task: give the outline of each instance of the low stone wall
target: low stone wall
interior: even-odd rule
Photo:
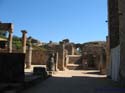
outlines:
[[[69,64],[81,64],[81,60],[82,62],[81,57],[82,56],[76,56],[78,55],[74,56],[76,55],[72,56],[69,56]]]

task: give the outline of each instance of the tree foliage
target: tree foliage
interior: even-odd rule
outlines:
[[[22,42],[20,37],[14,35],[13,38],[13,44],[14,48],[19,49],[21,49],[22,45]]]

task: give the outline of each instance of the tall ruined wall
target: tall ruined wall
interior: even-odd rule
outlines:
[[[118,8],[118,0],[108,0],[108,22],[109,28],[108,26],[109,30],[109,36],[110,44],[110,48],[114,48],[118,46],[119,44],[119,18],[118,11],[119,13]]]
[[[120,54],[119,49],[120,51],[119,42],[120,42],[119,37],[119,18],[118,11],[119,13],[118,9],[119,11],[118,6],[118,0],[108,0],[108,27],[109,35],[110,51],[110,57],[109,68],[112,68],[108,70],[110,71],[108,72],[110,76],[111,76],[113,80],[118,80],[119,76],[118,73],[119,75],[119,66],[120,60],[119,58]]]
[[[121,74],[121,78],[124,78],[125,81],[125,0],[119,0],[119,22],[120,20],[119,24],[120,36],[120,55],[121,53],[120,57],[120,61],[121,62],[120,65],[121,63],[120,68],[121,73],[119,74]]]
[[[83,63],[87,61],[89,66],[91,67],[95,67],[96,69],[103,70],[102,74],[104,72],[105,74],[106,70],[106,50],[105,52],[106,48],[106,43],[104,42],[87,42],[89,43],[84,43],[82,49],[82,61]]]
[[[110,59],[109,59],[111,64],[109,64],[110,66],[109,65],[110,70],[109,72],[113,80],[117,80],[116,81],[120,79],[125,78],[125,73],[124,75],[125,69],[125,56],[124,58],[125,52],[125,14],[124,16],[125,12],[125,0],[108,0],[108,19],[109,35],[110,51]]]

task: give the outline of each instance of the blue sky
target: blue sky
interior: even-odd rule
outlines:
[[[24,30],[24,29],[28,31],[28,36],[31,36],[41,41],[45,42],[49,42],[50,40],[54,42],[57,42],[62,40],[66,38],[68,38],[71,42],[82,43],[90,41],[106,40],[107,30],[107,23],[104,21],[107,20],[107,0],[0,0],[0,21],[5,22],[12,22],[14,25],[14,32],[13,34],[18,36],[21,37],[22,33],[19,31]]]

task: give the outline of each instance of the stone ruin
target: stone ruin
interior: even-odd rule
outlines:
[[[85,69],[83,65],[84,65],[85,60],[86,60],[88,65],[87,69],[91,69],[91,68],[95,69],[99,69],[102,74],[106,72],[106,42],[102,41],[91,42],[80,44],[75,44],[68,41],[70,40],[66,39],[64,40],[59,42],[59,44],[50,42],[50,43],[47,44],[42,46],[43,47],[47,49],[49,53],[50,51],[58,54],[58,58],[57,56],[56,58],[57,63],[56,61],[57,68],[60,70],[71,69]]]
[[[0,78],[0,82],[6,83],[10,83],[14,82],[12,83],[16,82],[16,83],[20,82],[24,82],[24,69],[25,61],[26,45],[26,40],[27,42],[26,38],[27,40],[26,33],[28,33],[24,30],[20,31],[22,32],[22,51],[20,52],[13,52],[12,46],[13,34],[12,36],[13,30],[13,24],[11,23],[0,23],[0,31],[8,31],[9,33],[7,41],[4,43],[6,43],[5,46],[7,43],[7,47],[4,47],[4,49],[0,49],[0,73],[1,77]],[[26,65],[29,66],[29,63]]]
[[[28,39],[29,45],[28,44],[28,49],[26,49],[27,45],[27,38],[26,34],[27,32],[26,30],[22,30],[22,49],[21,53],[23,53],[25,54],[25,58],[26,68],[30,68],[31,66],[31,64],[40,65],[46,65],[47,60],[50,53],[54,53],[55,55],[55,71],[61,70],[72,69],[91,69],[89,68],[99,69],[101,73],[105,73],[106,63],[106,51],[105,53],[106,43],[104,42],[98,42],[100,41],[95,42],[91,42],[80,44],[79,43],[77,44],[71,42],[67,39],[65,39],[61,41],[58,43],[53,43],[52,41],[47,44],[40,46],[46,49],[46,51],[40,50],[33,50],[31,44],[31,39],[32,38]],[[0,30],[8,31],[9,33],[8,40],[9,44],[7,50],[8,48],[8,53],[12,53],[13,49],[12,48],[12,39],[13,25],[10,23],[0,23]],[[84,67],[85,63],[87,64],[87,67]]]
[[[26,36],[27,32],[26,30],[21,30],[22,34],[22,47],[21,51],[16,51],[18,50],[13,49],[12,43],[13,39],[13,34],[12,36],[13,30],[13,24],[11,23],[0,23],[0,31],[8,31],[9,32],[8,39],[3,41],[5,42],[4,46],[8,46],[3,48],[4,49],[0,49],[0,53],[22,53],[27,54],[26,58],[27,56],[27,60],[24,61],[26,61],[25,64],[26,62],[26,67],[29,68],[31,67],[31,63],[32,57],[31,59],[32,55],[32,48],[30,43],[32,42],[30,42],[29,41],[28,49],[26,49],[27,45],[27,34]],[[30,39],[28,40],[30,41]]]

